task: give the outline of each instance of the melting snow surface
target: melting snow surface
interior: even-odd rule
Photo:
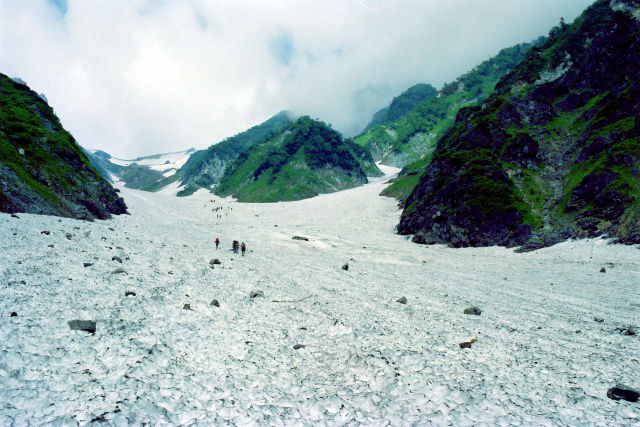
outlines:
[[[393,233],[400,213],[395,200],[378,196],[387,177],[360,188],[291,203],[241,204],[200,191],[189,198],[177,198],[169,192],[149,193],[121,188],[131,213],[106,221],[87,222],[24,214],[18,219],[0,213],[0,425],[52,424],[71,425],[103,421],[116,425],[141,424],[418,425],[640,425],[640,404],[607,399],[606,390],[618,382],[640,388],[639,336],[622,336],[615,329],[640,324],[638,248],[612,245],[600,239],[564,243],[532,253],[518,254],[505,248],[451,249],[441,246],[419,246]],[[96,334],[70,330],[67,321],[75,319],[95,320]],[[248,243],[245,258],[229,251],[233,238]],[[463,310],[472,304],[481,308],[481,316],[463,315]],[[472,348],[460,349],[458,344],[476,338]],[[252,289],[264,291],[264,297],[248,298]],[[217,252],[213,242],[218,236],[223,244]],[[221,264],[209,268],[211,258],[219,258]],[[395,302],[406,295],[407,305]],[[221,307],[209,305],[216,298]]]

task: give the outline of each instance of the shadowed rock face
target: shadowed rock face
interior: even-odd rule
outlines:
[[[22,212],[53,215],[89,220],[110,218],[112,214],[127,213],[127,207],[115,189],[97,172],[73,138],[62,126],[52,110],[41,97],[24,85],[0,73],[0,212]]]
[[[640,173],[640,94],[638,74],[640,66],[640,23],[637,18],[640,2],[633,0],[614,2],[602,0],[590,7],[570,26],[562,25],[553,29],[544,43],[531,49],[522,62],[499,82],[494,93],[480,106],[461,110],[453,127],[439,142],[431,163],[424,172],[417,186],[406,201],[398,230],[399,234],[415,234],[413,241],[420,243],[444,243],[454,246],[521,246],[528,250],[551,245],[568,238],[592,237],[605,234],[627,243],[640,243],[639,185]]]

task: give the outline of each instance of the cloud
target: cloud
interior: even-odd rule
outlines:
[[[349,136],[363,129],[372,114],[409,86],[423,81],[439,87],[506,47],[544,35],[562,16],[569,22],[589,4],[589,0],[513,0],[419,0],[272,1],[224,0],[215,1],[143,0],[31,0],[27,2],[0,0],[0,72],[25,79],[34,90],[45,94],[68,130],[87,148],[99,148],[121,158],[207,146],[250,127],[285,109],[322,119]]]

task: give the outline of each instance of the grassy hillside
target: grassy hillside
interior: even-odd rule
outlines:
[[[25,86],[0,73],[0,210],[6,212],[25,212],[57,215],[82,219],[109,218],[111,214],[126,213],[126,205],[113,188],[96,170],[73,138],[62,126],[49,105],[38,95]]]
[[[553,29],[544,43],[531,49],[520,63],[497,84],[495,92],[481,105],[460,110],[455,124],[440,141],[431,161],[412,194],[408,197],[398,229],[401,234],[416,234],[413,240],[426,243],[445,242],[455,246],[518,245],[533,248],[549,245],[568,238],[608,235],[627,242],[640,242],[640,102],[640,41],[639,2],[630,0],[614,2],[602,0],[590,7],[571,25],[561,24]]]
[[[279,133],[267,140],[256,144],[241,154],[233,166],[222,179],[215,189],[215,193],[222,196],[232,195],[242,202],[271,202],[287,200],[297,200],[315,196],[320,193],[327,193],[364,184],[367,180],[367,174],[381,174],[366,151],[351,142],[342,138],[340,134],[321,122],[313,120],[308,117],[302,117]]]
[[[201,188],[210,188],[219,182],[229,165],[234,162],[241,153],[254,144],[269,138],[292,123],[291,112],[283,111],[259,125],[253,127],[248,130],[209,147],[207,150],[200,150],[195,152],[177,173],[184,188],[177,194],[181,196],[187,196]]]
[[[404,94],[396,98],[384,115],[374,117],[375,126],[368,126],[363,133],[354,139],[356,143],[370,150],[375,160],[379,160],[386,164],[401,167],[419,160],[433,151],[436,142],[454,122],[456,114],[460,108],[479,103],[489,95],[497,81],[522,59],[531,44],[521,44],[500,51],[496,56],[484,62],[451,83],[445,84],[440,91],[431,93],[417,103],[402,102],[402,114],[391,114],[395,103],[406,98]],[[408,187],[407,183],[401,183],[399,187]],[[387,120],[381,120],[382,116]]]

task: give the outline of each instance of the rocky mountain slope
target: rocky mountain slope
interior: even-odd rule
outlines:
[[[146,191],[156,191],[177,180],[178,176],[175,172],[185,164],[190,156],[196,150],[191,149],[184,151],[146,156],[128,160],[118,159],[101,150],[85,151],[94,167],[109,179],[111,175],[123,182],[126,187]]]
[[[0,74],[0,212],[23,212],[61,216],[88,220],[109,218],[113,214],[126,213],[127,207],[114,188],[98,173],[74,139],[63,127],[51,108],[42,97],[29,89],[26,85]]]
[[[640,2],[636,0],[598,0],[570,25],[562,24],[553,29],[544,43],[531,49],[522,61],[496,85],[496,90],[482,105],[460,110],[455,125],[439,142],[430,164],[406,202],[398,229],[399,234],[415,234],[413,241],[425,243],[447,243],[453,246],[525,245],[525,250],[550,245],[568,238],[607,235],[625,242],[640,243],[640,120]]]
[[[375,165],[369,153],[349,140],[344,140],[341,135],[322,122],[317,121],[305,116],[288,126],[281,132],[262,142],[257,143],[239,155],[235,164],[224,176],[214,191],[218,195],[225,196],[232,195],[242,202],[270,202],[302,199],[361,185],[367,182],[367,176],[380,176],[381,172]]]
[[[457,112],[461,107],[476,104],[485,99],[490,94],[498,80],[519,62],[531,45],[525,43],[502,50],[494,57],[482,63],[450,83],[444,85],[440,91],[436,91],[432,86],[424,84],[414,86],[393,100],[390,106],[378,112],[362,134],[354,139],[355,142],[369,150],[375,160],[387,165],[401,167],[430,156],[435,148],[435,143],[453,123]]]
[[[186,196],[191,194],[200,188],[210,188],[219,182],[230,164],[234,162],[241,153],[254,144],[270,137],[292,123],[292,114],[287,111],[282,111],[268,120],[241,133],[209,147],[208,149],[196,151],[178,171],[177,175],[184,187],[177,195]]]

